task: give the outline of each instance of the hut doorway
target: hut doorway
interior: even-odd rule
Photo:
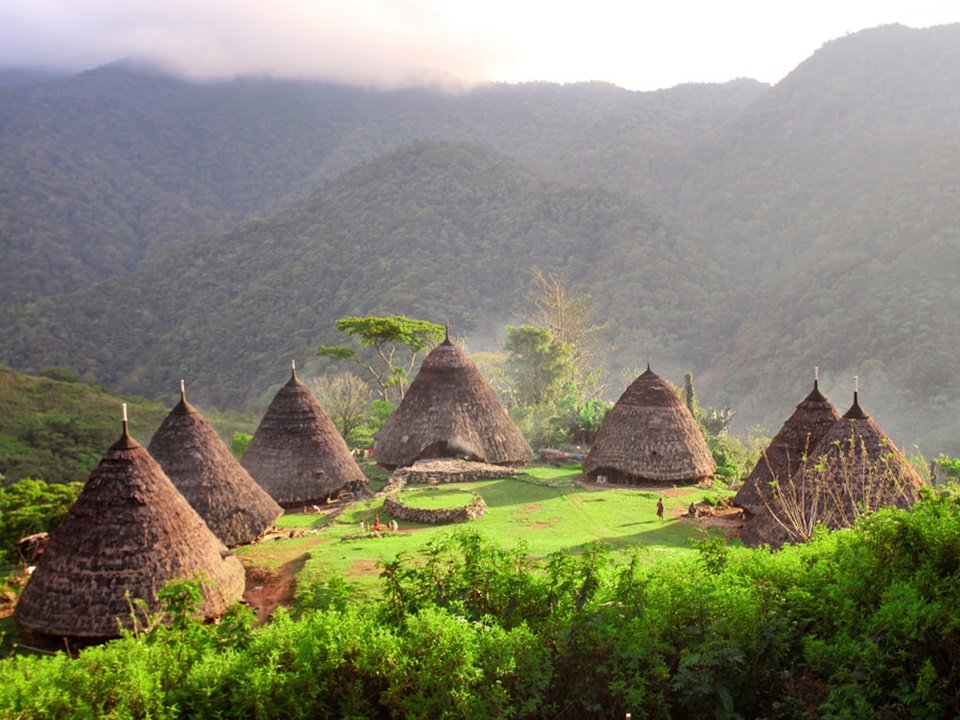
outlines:
[[[417,460],[436,459],[443,458],[458,459],[477,462],[484,462],[484,458],[464,446],[464,443],[454,441],[442,440],[431,444],[424,448],[418,455]]]

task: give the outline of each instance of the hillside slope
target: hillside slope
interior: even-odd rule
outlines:
[[[299,86],[296,102],[330,104],[314,116],[340,118],[309,128],[296,108],[267,113],[239,82],[215,87],[250,108],[250,126],[241,112],[226,112],[229,144],[219,208],[204,233],[136,234],[140,250],[102,270],[115,276],[72,293],[9,304],[0,311],[0,359],[22,369],[65,364],[125,390],[153,394],[182,377],[202,379],[202,400],[222,407],[258,407],[292,357],[309,358],[317,344],[336,341],[332,322],[344,314],[402,312],[451,323],[474,341],[495,334],[520,309],[529,265],[566,272],[595,297],[619,350],[607,362],[615,379],[620,368],[640,366],[648,355],[671,380],[693,368],[705,403],[735,407],[742,425],[759,421],[774,430],[806,391],[813,366],[821,366],[824,387],[841,407],[848,401],[853,374],[863,377],[863,404],[906,447],[919,442],[926,451],[960,453],[955,410],[960,400],[960,216],[960,25],[918,30],[889,25],[829,42],[773,89],[749,82],[631,94],[604,84],[497,86],[454,97],[419,91],[379,93]],[[275,159],[250,151],[258,179],[237,164],[275,117],[288,117],[294,146],[282,145]],[[10,288],[37,271],[37,259],[86,267],[51,229],[47,251],[30,252]],[[241,216],[251,196],[274,209],[229,231],[215,231],[228,204]],[[210,191],[199,191],[180,216],[152,205],[156,217],[181,222]],[[118,189],[101,197],[127,198],[121,177],[104,168],[104,177]],[[139,127],[146,137],[168,137],[148,130],[155,113],[146,106]],[[253,86],[289,99],[289,87],[264,81]],[[199,175],[185,174],[171,185],[188,195]],[[148,82],[124,69],[129,82]],[[78,252],[88,247],[78,229]]]
[[[712,259],[727,277],[743,277],[734,302],[743,314],[738,328],[715,358],[706,389],[753,417],[770,417],[782,403],[778,389],[786,385],[799,397],[813,366],[819,365],[838,392],[837,403],[847,402],[854,373],[863,377],[867,403],[906,441],[957,448],[960,441],[953,427],[960,390],[960,366],[954,360],[960,352],[960,216],[960,25],[920,31],[892,25],[830,42],[755,104],[751,111],[709,146],[717,153],[692,175],[677,200],[688,233],[697,238],[712,237]],[[918,422],[924,426],[923,436],[914,432]]]
[[[350,169],[415,140],[459,140],[486,144],[526,159],[544,173],[563,178],[584,175],[654,188],[656,168],[666,167],[681,149],[735,118],[766,86],[746,80],[719,86],[695,86],[654,93],[629,92],[606,84],[489,86],[458,96],[419,90],[380,92],[321,83],[258,79],[198,84],[181,81],[129,63],[117,63],[69,78],[0,88],[0,265],[10,272],[0,288],[0,302],[67,292],[126,270],[172,242],[223,231],[254,216],[269,214]]]
[[[689,268],[684,259],[694,252],[652,212],[619,192],[597,186],[577,187],[542,180],[502,154],[473,145],[420,142],[361,167],[268,219],[250,222],[226,234],[177,245],[142,263],[139,269],[64,298],[8,307],[0,319],[0,331],[10,339],[3,352],[17,366],[30,367],[41,361],[68,364],[124,391],[151,392],[184,377],[192,379],[198,401],[241,408],[280,378],[291,357],[310,359],[321,342],[337,342],[334,319],[346,314],[409,313],[469,331],[479,329],[492,318],[509,319],[524,299],[531,266],[567,272],[576,281],[588,282],[598,302],[622,304],[625,293],[637,298],[617,326],[617,337],[642,332],[666,357],[698,344],[707,315],[680,327],[676,321],[687,305],[705,306],[708,281],[702,268]]]

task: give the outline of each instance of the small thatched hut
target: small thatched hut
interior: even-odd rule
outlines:
[[[791,481],[805,459],[809,457],[825,433],[835,425],[840,418],[840,414],[832,403],[819,389],[819,380],[815,377],[813,389],[796,408],[766,449],[734,498],[733,504],[744,509],[747,517],[747,523],[741,531],[741,538],[746,545],[753,547],[763,544],[779,544],[777,539],[782,533],[770,510],[773,499],[772,483],[785,484]]]
[[[670,385],[652,371],[649,366],[624,392],[605,418],[594,443],[583,464],[584,475],[594,480],[599,476],[605,477],[608,482],[636,484],[695,483],[711,477],[717,468],[696,421]]]
[[[203,598],[201,609],[205,617],[216,617],[243,594],[245,579],[243,567],[181,495],[147,451],[127,433],[126,422],[122,434],[92,472],[79,497],[52,537],[16,607],[15,620],[20,629],[40,634],[84,638],[107,638],[119,635],[119,626],[132,627],[130,599],[143,599],[150,614],[161,610],[156,593],[167,580],[201,578],[211,581],[201,583]]]
[[[772,494],[773,503],[765,520],[764,541],[777,548],[785,542],[808,540],[817,524],[832,529],[849,527],[860,512],[886,506],[909,507],[915,500],[923,481],[903,455],[881,428],[859,405],[859,393],[855,390],[853,403],[848,411],[825,432],[790,482],[782,484]]]
[[[215,535],[229,547],[249,543],[261,536],[283,512],[279,505],[258,485],[236,459],[207,420],[186,399],[182,383],[180,400],[164,420],[151,440],[148,450],[177,488],[206,522]]]
[[[441,457],[457,457],[498,465],[517,465],[525,463],[532,454],[531,448],[501,402],[468,355],[447,338],[428,354],[400,405],[376,436],[374,456],[381,465],[390,469],[408,466],[421,459]]]
[[[366,479],[350,452],[344,440],[308,388],[298,380],[294,369],[290,379],[279,391],[269,406],[244,455],[241,464],[250,474],[282,507],[295,508],[314,503],[320,503],[344,493],[359,492],[366,486]]]

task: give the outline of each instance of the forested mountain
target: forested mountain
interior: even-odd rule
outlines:
[[[807,389],[813,366],[819,365],[835,403],[846,405],[854,373],[864,377],[863,402],[902,445],[923,441],[925,451],[960,451],[956,421],[960,390],[960,93],[960,25],[918,31],[892,25],[831,41],[772,89],[751,81],[634,94],[605,84],[492,86],[454,97],[423,91],[379,92],[266,79],[194,85],[122,64],[71,78],[0,89],[0,261],[3,265],[0,360],[24,369],[64,364],[117,388],[151,395],[188,376],[199,400],[224,407],[257,407],[292,357],[308,358],[319,343],[334,341],[333,321],[343,314],[406,313],[451,323],[470,338],[490,335],[517,316],[530,265],[565,272],[594,296],[618,347],[609,368],[637,367],[649,356],[668,375],[694,369],[705,403],[733,405],[743,423],[761,421],[774,431]]]
[[[422,143],[408,146],[350,172],[269,219],[252,221],[229,233],[175,246],[141,263],[139,270],[60,298],[6,308],[0,329],[10,340],[5,351],[17,365],[29,365],[38,357],[96,374],[99,380],[122,389],[168,387],[180,377],[191,377],[194,396],[219,406],[240,405],[268,389],[251,387],[251,379],[284,381],[290,357],[311,358],[319,342],[337,343],[334,320],[341,315],[410,313],[475,331],[497,320],[508,320],[524,297],[531,266],[562,270],[590,286],[599,302],[621,302],[625,292],[634,300],[616,331],[626,344],[638,332],[663,355],[682,356],[699,343],[710,315],[697,315],[685,328],[676,324],[691,303],[703,308],[710,283],[707,271],[686,262],[696,251],[657,216],[621,191],[599,186],[577,187],[542,179],[500,153],[470,144]]]
[[[0,288],[0,302],[69,291],[128,269],[169,243],[224,230],[258,214],[267,214],[357,165],[416,140],[466,140],[514,153],[547,175],[612,179],[621,185],[643,182],[651,189],[660,170],[683,149],[734,118],[765,86],[747,81],[650,93],[631,93],[608,84],[489,86],[459,96],[416,90],[378,92],[319,83],[255,79],[203,84],[187,83],[125,61],[58,81],[0,88],[0,266],[13,269]]]
[[[789,381],[798,398],[813,365],[827,368],[837,404],[848,403],[854,374],[864,375],[865,403],[906,443],[922,439],[910,430],[923,423],[924,436],[960,450],[960,430],[956,426],[960,393],[960,215],[960,26],[919,31],[895,26],[866,31],[829,43],[775,87],[709,145],[715,155],[688,180],[677,200],[688,233],[709,240],[736,296],[739,317],[728,344],[712,361],[719,374],[707,389],[753,416],[769,417],[780,401],[776,388]]]

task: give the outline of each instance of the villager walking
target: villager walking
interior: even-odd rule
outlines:
[[[662,521],[664,512],[664,506],[661,498],[659,498],[657,504],[657,510],[656,510],[658,518]]]

